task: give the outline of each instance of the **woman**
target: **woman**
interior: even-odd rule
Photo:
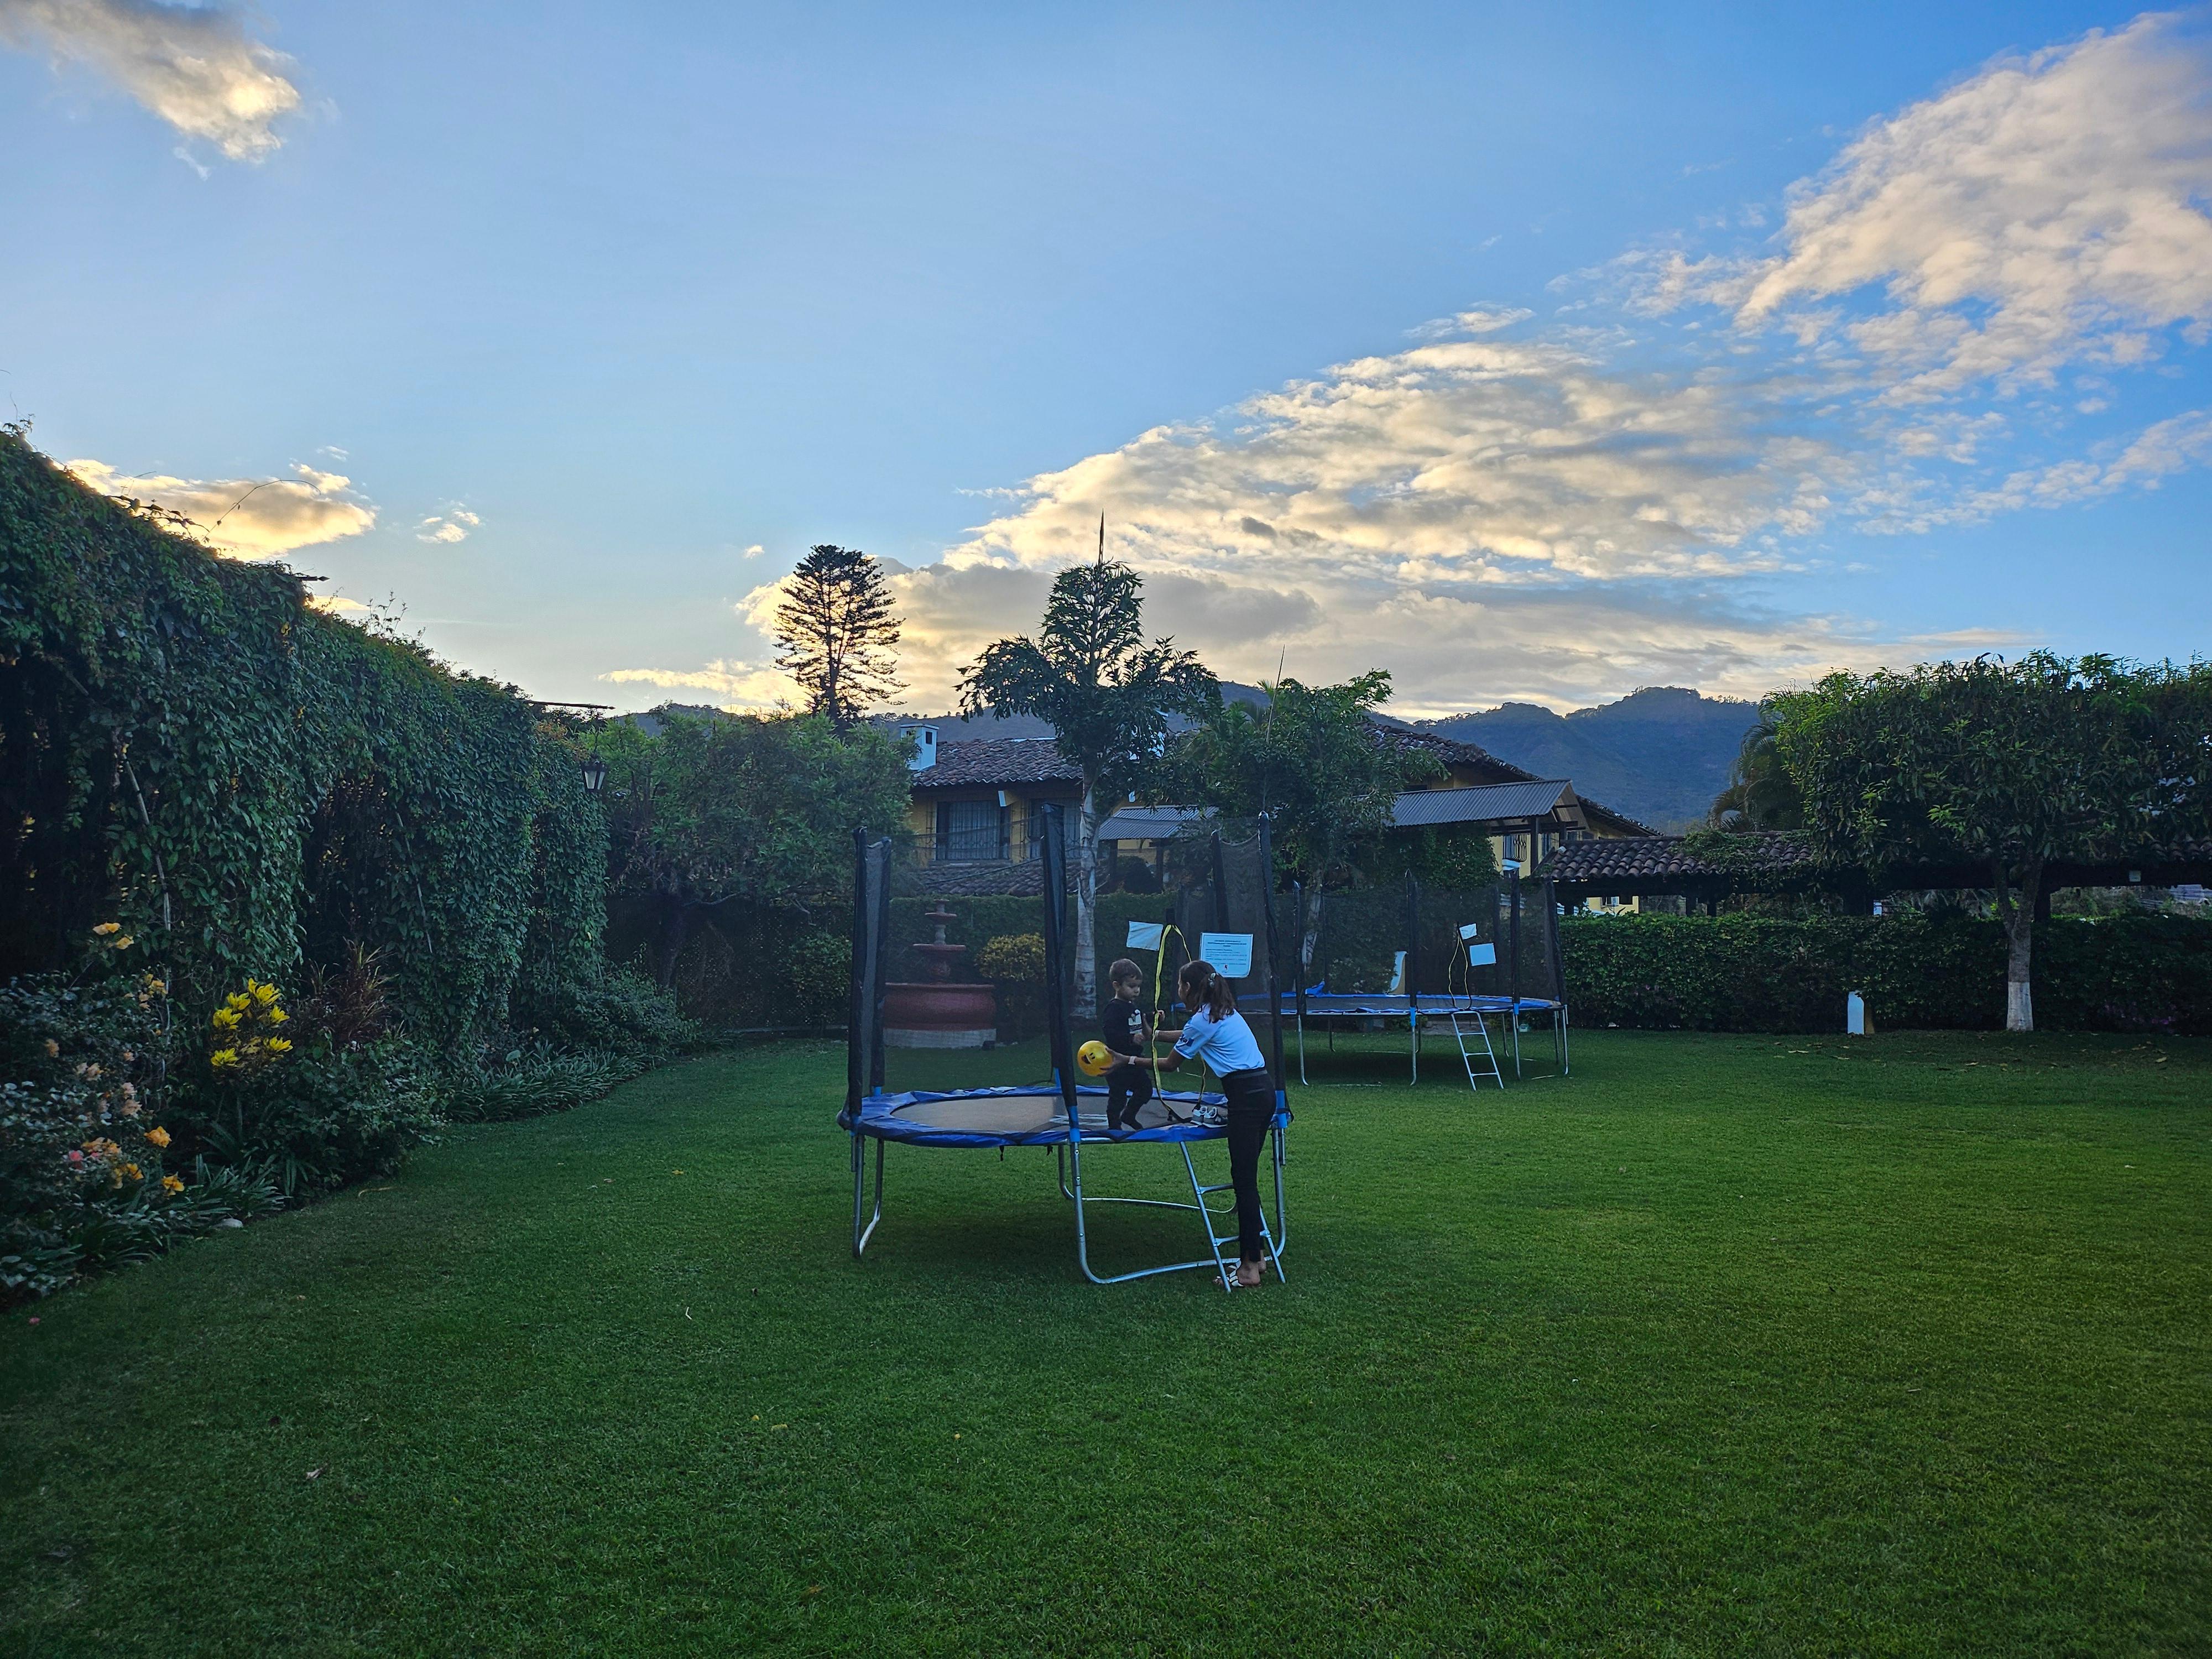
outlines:
[[[1178,975],[1178,995],[1191,1015],[1168,1056],[1137,1056],[1127,1063],[1158,1072],[1176,1071],[1185,1059],[1199,1059],[1219,1078],[1227,1102],[1227,1137],[1239,1227],[1240,1261],[1235,1281],[1243,1288],[1260,1285],[1266,1261],[1257,1174],[1259,1155],[1273,1115],[1274,1094],[1261,1050],[1247,1021],[1237,1010],[1231,984],[1205,961],[1187,963]]]

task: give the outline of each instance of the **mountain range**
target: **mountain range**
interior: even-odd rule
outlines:
[[[1741,700],[1706,697],[1692,689],[1651,686],[1613,702],[1560,714],[1539,705],[1510,702],[1493,708],[1404,724],[1476,745],[1540,777],[1571,779],[1577,793],[1666,832],[1677,832],[1703,820],[1715,796],[1723,789],[1743,736],[1757,720],[1757,705]]]
[[[1756,704],[1735,699],[1709,698],[1686,688],[1651,687],[1609,703],[1560,714],[1537,704],[1509,702],[1490,709],[1399,724],[1469,743],[1542,778],[1570,778],[1577,792],[1664,832],[1677,832],[1703,821],[1713,799],[1723,789],[1743,735],[1756,721]],[[1048,738],[1051,726],[1030,717],[965,720],[949,715],[933,718],[944,742],[980,738]],[[1255,703],[1266,701],[1259,688],[1224,682],[1224,696]],[[880,716],[888,725],[900,717]]]

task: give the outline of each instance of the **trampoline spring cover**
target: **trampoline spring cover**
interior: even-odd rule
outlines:
[[[1069,1136],[1064,1097],[1052,1085],[1035,1085],[969,1091],[918,1091],[871,1096],[863,1101],[857,1124],[849,1111],[840,1112],[840,1127],[870,1137],[946,1148],[1065,1145]],[[1139,1131],[1118,1138],[1122,1142],[1188,1142],[1224,1138],[1225,1127],[1170,1120],[1166,1108],[1184,1117],[1198,1104],[1225,1105],[1220,1093],[1156,1093],[1140,1113]],[[1113,1141],[1106,1131],[1107,1089],[1091,1085],[1078,1088],[1078,1112],[1085,1143]]]

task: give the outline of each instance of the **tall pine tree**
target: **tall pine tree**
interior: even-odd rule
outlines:
[[[902,688],[890,649],[900,640],[901,626],[881,567],[862,550],[817,544],[793,570],[776,613],[777,665],[806,692],[808,712],[827,714],[841,727],[849,726],[868,708]]]

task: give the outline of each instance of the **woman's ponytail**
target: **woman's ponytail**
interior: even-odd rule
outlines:
[[[1229,981],[1204,960],[1192,960],[1182,968],[1178,977],[1186,1002],[1202,1001],[1208,1017],[1217,1022],[1236,1012],[1234,994]]]

